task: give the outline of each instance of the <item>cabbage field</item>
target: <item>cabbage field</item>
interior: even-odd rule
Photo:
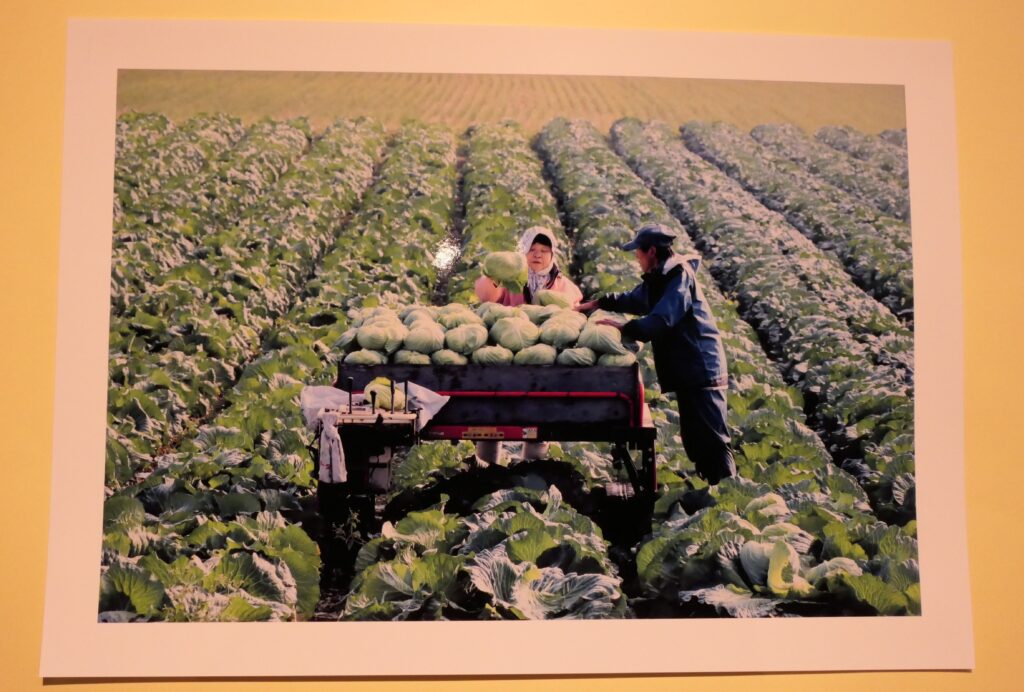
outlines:
[[[477,124],[462,133],[412,119],[392,131],[370,117],[346,118],[316,130],[304,119],[244,123],[230,115],[202,115],[177,123],[158,113],[120,115],[116,130],[107,429],[100,621],[432,620],[912,615],[922,612],[915,518],[912,262],[905,131],[868,135],[847,126],[808,133],[793,125],[764,124],[748,132],[722,122],[663,123],[621,118],[605,133],[584,120],[556,118],[533,134],[511,121]],[[636,351],[658,436],[657,492],[652,516],[603,443],[551,443],[548,459],[524,461],[513,443],[503,463],[482,468],[472,462],[473,444],[425,443],[395,454],[391,491],[380,497],[352,496],[318,508],[316,471],[299,399],[303,386],[333,383],[338,362],[484,363],[513,368],[521,362],[595,363],[603,355],[582,338],[587,326],[554,305],[508,313],[476,302],[472,286],[488,253],[513,250],[522,231],[537,224],[551,227],[563,251],[560,264],[589,297],[633,286],[640,276],[632,254],[616,249],[641,224],[653,220],[678,230],[677,251],[702,255],[699,278],[718,319],[729,363],[729,419],[739,476],[708,489],[683,452],[675,403],[658,389],[648,348]],[[374,342],[367,325],[388,326]],[[495,328],[514,318],[515,333]]]

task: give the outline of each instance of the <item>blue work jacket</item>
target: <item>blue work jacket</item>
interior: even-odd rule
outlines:
[[[674,255],[665,262],[642,276],[643,282],[629,292],[606,295],[597,301],[601,309],[643,316],[626,322],[622,330],[623,337],[651,343],[659,382],[663,390],[672,391],[696,388],[723,387],[727,385],[727,368],[725,355],[716,322],[695,276],[700,257]]]

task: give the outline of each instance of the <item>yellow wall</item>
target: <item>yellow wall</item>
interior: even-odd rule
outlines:
[[[1022,251],[1021,222],[1011,206],[1022,194],[1021,84],[1024,80],[1020,28],[1024,11],[1017,3],[992,0],[971,3],[934,0],[834,2],[788,0],[731,2],[518,0],[513,3],[459,2],[300,2],[185,0],[151,6],[138,1],[74,2],[6,0],[0,8],[2,72],[0,174],[3,271],[0,275],[3,324],[0,340],[0,460],[5,481],[0,503],[0,595],[0,684],[4,689],[29,690],[43,687],[37,676],[42,619],[49,495],[64,65],[65,20],[69,17],[135,17],[342,20],[388,22],[570,26],[865,36],[951,40],[954,48],[965,286],[966,370],[966,484],[977,667],[974,673],[813,674],[790,676],[694,676],[689,678],[496,680],[455,683],[446,680],[345,683],[343,689],[402,690],[537,689],[614,690],[642,685],[644,689],[789,690],[1020,690],[1021,575],[1022,457],[1018,429],[1022,381],[1018,357],[1024,274],[1016,260]],[[96,683],[81,685],[87,689],[322,689],[330,682],[234,682]]]

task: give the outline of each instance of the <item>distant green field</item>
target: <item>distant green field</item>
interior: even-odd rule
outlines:
[[[472,124],[512,118],[532,134],[557,115],[585,119],[605,130],[619,117],[632,116],[681,124],[690,120],[724,120],[746,129],[762,123],[791,122],[811,132],[824,125],[849,125],[868,133],[905,127],[904,92],[900,86],[855,85],[650,78],[507,75],[459,75],[441,74],[125,70],[119,76],[117,105],[119,114],[129,110],[160,112],[177,122],[200,112],[227,112],[250,122],[267,116],[280,119],[306,115],[317,129],[338,117],[371,115],[392,128],[408,117],[444,124],[458,131]]]

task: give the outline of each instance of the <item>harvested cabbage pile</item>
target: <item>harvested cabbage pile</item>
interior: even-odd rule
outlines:
[[[346,363],[374,365],[390,363],[416,365],[465,365],[470,363],[497,366],[520,365],[551,365],[629,367],[636,361],[634,344],[623,344],[619,331],[613,327],[595,324],[598,320],[610,318],[622,320],[621,316],[599,311],[588,317],[574,310],[556,305],[524,305],[513,307],[486,302],[475,309],[461,303],[442,306],[411,305],[397,309],[378,307],[350,311],[349,316],[351,326],[333,345]]]

